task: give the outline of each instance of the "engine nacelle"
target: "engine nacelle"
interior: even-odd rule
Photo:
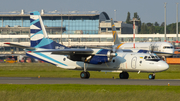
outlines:
[[[99,64],[109,62],[111,61],[113,57],[117,56],[117,53],[111,52],[110,50],[104,49],[102,50],[93,56],[90,56],[86,58],[85,62],[87,62],[91,64]]]

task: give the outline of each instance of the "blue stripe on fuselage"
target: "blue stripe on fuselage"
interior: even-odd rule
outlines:
[[[60,62],[48,56],[41,53],[34,53],[41,56],[52,61],[62,65],[67,66],[67,65]]]
[[[56,65],[56,64],[50,62],[42,59],[34,56],[27,53],[26,54],[27,56],[40,60],[51,64]]]

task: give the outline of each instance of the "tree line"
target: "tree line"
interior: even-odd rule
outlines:
[[[138,20],[138,33],[141,34],[151,34],[155,33],[164,34],[164,23],[163,21],[160,25],[158,22],[153,23],[147,22],[149,23],[142,23],[141,24],[141,20],[138,14],[137,13],[136,11],[134,14],[134,17],[132,18],[138,18],[136,19],[140,20],[139,22]],[[176,32],[176,23],[173,23],[166,26],[166,33],[169,34],[175,34]],[[131,20],[130,13],[129,11],[127,14],[127,16],[126,23],[128,24],[132,24],[132,21],[129,20]],[[180,21],[178,24],[178,32],[179,34],[180,26]]]

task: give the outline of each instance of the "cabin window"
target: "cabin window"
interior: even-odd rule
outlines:
[[[164,46],[163,49],[173,49],[173,46]]]
[[[143,58],[146,59],[148,57],[146,56]]]

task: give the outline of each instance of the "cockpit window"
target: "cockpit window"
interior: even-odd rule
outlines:
[[[156,59],[161,59],[157,56],[155,56]]]
[[[157,56],[154,56],[150,55],[152,56],[144,56],[144,59],[148,61],[159,61],[161,59]]]
[[[146,59],[148,57],[146,56],[143,58]]]
[[[173,46],[164,46],[163,49],[173,49]]]

